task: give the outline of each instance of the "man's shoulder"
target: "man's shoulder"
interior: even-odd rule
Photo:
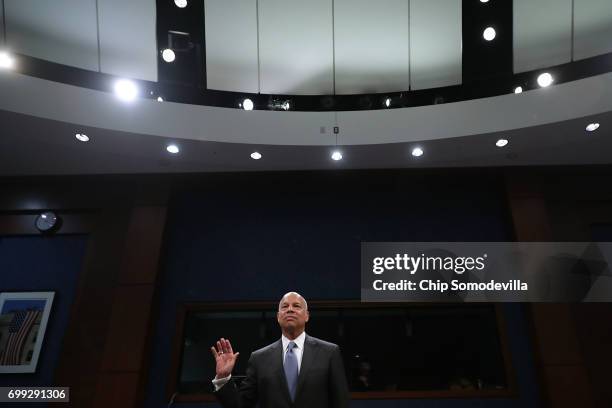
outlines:
[[[274,352],[277,348],[281,348],[280,344],[279,346],[280,340],[278,340],[268,345],[254,351],[253,351],[252,355],[255,356],[263,355],[268,354]]]
[[[311,344],[315,344],[315,345],[324,349],[328,349],[331,350],[335,349],[339,347],[337,344],[330,342],[311,336],[307,335],[306,340],[306,342],[311,342]]]

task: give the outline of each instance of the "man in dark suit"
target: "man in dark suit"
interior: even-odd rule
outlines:
[[[216,396],[225,408],[250,408],[258,404],[260,408],[348,408],[348,388],[340,350],[337,345],[306,335],[305,326],[310,317],[305,299],[296,292],[289,292],[283,296],[279,304],[277,319],[283,335],[278,341],[252,353],[249,359],[245,378],[238,388],[231,379],[231,373],[239,354],[234,352],[228,339],[222,338],[210,349],[216,361],[216,375],[213,381]]]

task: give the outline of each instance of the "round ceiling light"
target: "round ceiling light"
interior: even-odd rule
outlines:
[[[127,101],[131,101],[135,100],[138,94],[138,89],[136,85],[133,81],[122,79],[124,80],[119,80],[115,83],[114,88],[115,93],[120,100]]]
[[[162,51],[162,57],[165,62],[169,63],[173,62],[176,58],[176,54],[175,53],[172,49],[168,48],[167,48]]]
[[[496,141],[496,146],[501,148],[502,147],[506,146],[509,143],[507,139],[500,139]]]
[[[600,127],[600,124],[598,123],[591,123],[586,127],[586,131],[591,132],[595,131],[596,130]]]
[[[262,156],[259,152],[255,151],[256,152],[251,153],[250,157],[255,160],[258,160],[262,158]]]
[[[185,8],[187,5],[187,0],[174,0],[175,5],[180,8]]]
[[[538,76],[537,81],[539,86],[542,87],[546,87],[550,86],[553,82],[554,80],[551,74],[549,73],[543,73]]]
[[[14,66],[14,58],[7,52],[2,51],[1,53],[0,51],[0,68],[8,69],[12,69]]]
[[[515,88],[514,91],[515,94],[518,94],[523,92],[523,88],[520,86],[519,86]]]
[[[247,111],[252,111],[254,108],[254,104],[252,100],[247,98],[243,100],[242,104],[242,108]]]
[[[483,32],[483,38],[487,41],[492,41],[496,36],[496,30],[492,27],[487,27]]]
[[[90,140],[88,136],[86,134],[82,133],[78,133],[76,134],[75,135],[76,139],[82,142],[88,142]]]
[[[166,147],[166,149],[167,151],[172,154],[178,154],[180,150],[178,146],[174,144],[171,144]]]
[[[423,155],[424,153],[423,149],[420,147],[415,147],[414,149],[413,147],[411,154],[415,157],[419,157]]]
[[[341,152],[339,151],[334,151],[331,156],[331,158],[335,161],[343,160],[342,159],[343,157]]]

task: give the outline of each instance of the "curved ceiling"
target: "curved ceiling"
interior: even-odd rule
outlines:
[[[364,145],[415,142],[507,131],[559,122],[609,112],[612,106],[612,73],[527,92],[453,103],[387,110],[338,112],[293,112],[251,111],[162,102],[149,99],[138,99],[132,103],[121,102],[112,94],[53,82],[5,71],[0,73],[0,109],[8,111],[90,127],[171,138],[230,143],[303,146]],[[337,138],[332,131],[335,126],[339,127]]]

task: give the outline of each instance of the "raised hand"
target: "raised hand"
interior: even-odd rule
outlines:
[[[215,346],[211,347],[211,351],[215,359],[216,363],[216,378],[223,378],[229,376],[233,370],[236,362],[239,355],[239,352],[234,353],[231,344],[229,340],[222,338],[216,343],[216,349]]]

